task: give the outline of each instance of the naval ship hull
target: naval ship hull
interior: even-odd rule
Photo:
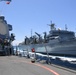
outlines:
[[[76,41],[70,41],[66,42],[62,42],[53,44],[52,43],[40,44],[34,45],[35,49],[37,53],[47,54],[47,53],[51,55],[55,55],[64,56],[75,56],[76,58]]]
[[[72,56],[76,57],[76,40],[73,40],[73,41],[59,42],[55,43],[57,42],[53,43],[49,43],[37,44],[24,45],[20,46],[24,49],[30,51],[28,52],[32,51],[33,50],[30,50],[34,48],[36,53],[47,54],[48,53],[50,55],[65,56],[67,56],[72,57]]]
[[[58,44],[53,46],[51,46],[51,44],[47,44],[46,46],[44,43],[42,46],[40,46],[38,45],[38,47],[37,46],[35,48],[36,49],[36,52],[38,52],[43,54],[47,54],[47,53],[51,55],[60,55],[60,56],[76,56],[76,45],[72,45],[72,44],[71,45],[66,44],[64,45],[64,44],[61,44],[62,45]],[[42,50],[42,48],[45,48]],[[41,50],[40,49],[41,49]]]

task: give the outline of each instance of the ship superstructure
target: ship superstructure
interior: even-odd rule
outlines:
[[[15,35],[14,37],[12,32],[10,35],[10,31],[12,31],[12,25],[8,24],[7,21],[6,21],[4,16],[0,16],[0,54],[7,55],[12,53],[11,50],[11,46],[12,48],[11,42],[15,40],[14,39]]]

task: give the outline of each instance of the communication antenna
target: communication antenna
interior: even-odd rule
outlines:
[[[75,29],[75,38],[76,36],[76,27]]]
[[[49,25],[51,30],[56,30],[54,22],[53,24],[51,20],[51,24],[46,24]]]
[[[67,24],[65,24],[65,30],[67,30]]]
[[[31,38],[32,36],[32,28],[31,30]]]

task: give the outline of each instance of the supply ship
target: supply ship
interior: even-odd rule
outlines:
[[[55,24],[51,23],[50,28],[52,29],[48,32],[50,33],[48,35],[45,31],[44,34],[44,38],[40,37],[42,36],[36,32],[34,33],[37,35],[34,35],[28,38],[26,35],[24,42],[19,44],[19,47],[21,47],[26,50],[31,51],[31,49],[35,49],[35,52],[38,53],[47,54],[48,53],[50,55],[67,56],[72,56],[76,57],[76,40],[75,33],[72,31],[68,31],[66,26],[65,29],[66,30],[56,29]]]

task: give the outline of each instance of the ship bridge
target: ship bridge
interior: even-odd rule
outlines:
[[[65,40],[70,39],[74,39],[75,37],[75,33],[71,31],[61,30],[52,30],[51,32],[50,30],[48,37],[51,37],[58,36],[63,40],[64,39]]]

